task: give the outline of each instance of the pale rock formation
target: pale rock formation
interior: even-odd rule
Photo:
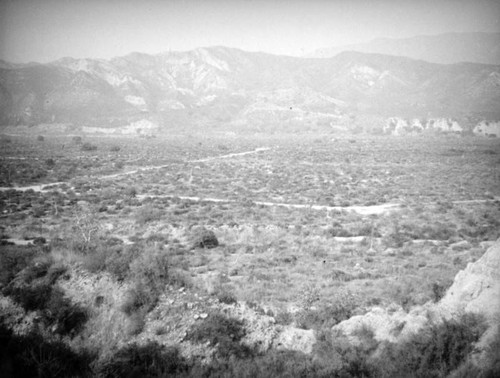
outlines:
[[[499,324],[500,316],[500,238],[484,254],[479,260],[468,265],[466,269],[457,274],[452,285],[438,304],[428,303],[422,306],[417,306],[407,313],[400,309],[388,309],[374,308],[366,314],[352,317],[334,326],[333,331],[344,335],[354,342],[360,341],[356,335],[360,333],[363,328],[369,328],[377,341],[383,341],[398,342],[416,333],[428,324],[436,324],[446,319],[452,319],[465,313],[475,313],[483,315],[491,327],[485,336],[489,338]]]
[[[139,135],[152,135],[158,128],[157,124],[149,120],[145,119],[138,120],[140,121],[133,122],[126,126],[118,127],[111,127],[107,128],[103,127],[96,127],[84,126],[81,131],[85,133],[98,134],[119,134],[126,135],[130,134]]]
[[[494,122],[482,121],[478,124],[477,124],[473,130],[474,134],[485,136],[491,136],[500,137],[500,121]]]
[[[273,347],[277,349],[282,349],[293,350],[308,354],[311,353],[316,340],[313,330],[308,330],[300,329],[293,327],[284,327],[277,335],[273,342]]]
[[[496,320],[500,319],[500,240],[488,249],[480,259],[473,263],[468,264],[465,270],[460,271],[456,276],[452,285],[437,306],[447,317],[466,312],[478,313],[483,315],[492,323]]]

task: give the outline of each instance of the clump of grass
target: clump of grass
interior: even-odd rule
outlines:
[[[134,216],[136,223],[140,225],[144,225],[150,222],[157,221],[161,219],[162,215],[162,211],[156,208],[151,204],[146,204],[137,209]]]

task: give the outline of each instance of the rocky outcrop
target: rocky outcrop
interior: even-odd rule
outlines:
[[[420,133],[426,130],[447,133],[460,133],[464,131],[464,128],[455,120],[447,118],[418,119],[406,119],[398,117],[391,117],[386,120],[386,123],[383,129],[385,134],[400,135],[414,133]]]
[[[398,306],[394,306],[387,309],[376,307],[366,314],[352,317],[344,321],[333,327],[334,332],[347,336],[349,340],[355,344],[361,342],[363,330],[368,330],[372,332],[375,340],[379,342],[385,341],[394,342],[402,341],[416,333],[428,323],[427,313],[427,309],[423,307],[416,308],[408,313]]]
[[[482,121],[478,124],[477,124],[473,130],[474,134],[490,137],[500,137],[500,121],[494,122]]]
[[[483,256],[475,262],[468,265],[465,270],[459,272],[456,276],[453,283],[442,300],[438,303],[437,308],[447,317],[466,312],[478,313],[483,315],[492,323],[499,319],[500,315],[500,239],[485,252]]]
[[[347,336],[351,341],[355,342],[361,339],[357,336],[365,329],[370,329],[374,334],[374,338],[378,341],[398,342],[416,333],[425,326],[431,323],[435,324],[445,319],[452,319],[464,313],[474,313],[483,315],[493,329],[500,318],[500,239],[489,248],[482,257],[474,263],[470,263],[466,269],[457,274],[452,285],[439,303],[435,304],[429,303],[423,306],[414,307],[408,313],[397,307],[387,309],[375,308],[363,315],[352,317],[333,327],[333,331]]]

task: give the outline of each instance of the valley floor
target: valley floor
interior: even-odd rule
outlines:
[[[336,138],[307,136],[237,137],[176,136],[147,139],[83,137],[83,141],[54,134],[41,141],[32,136],[1,136],[0,141],[0,224],[2,249],[12,251],[16,248],[41,251],[66,270],[69,277],[57,284],[70,300],[93,314],[81,332],[79,346],[97,345],[110,353],[126,343],[154,340],[163,345],[180,345],[182,354],[208,360],[214,354],[213,342],[201,345],[189,339],[193,327],[218,312],[247,321],[247,339],[262,339],[265,330],[274,330],[274,336],[263,343],[272,349],[279,343],[311,353],[307,339],[321,331],[353,315],[365,313],[374,306],[399,306],[405,309],[441,299],[457,272],[478,259],[500,234],[500,142],[496,139],[440,135],[408,138],[356,135]],[[218,239],[214,248],[204,248],[199,240],[209,234]],[[12,278],[4,274],[0,286],[4,293]],[[15,313],[15,304],[3,304]],[[87,142],[96,149],[81,148]],[[68,344],[76,347],[75,337]]]

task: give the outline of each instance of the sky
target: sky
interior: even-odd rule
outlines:
[[[259,51],[283,55],[301,56],[319,48],[345,45],[370,41],[375,38],[404,38],[419,35],[431,35],[449,32],[500,32],[500,0],[98,0],[0,0],[0,59],[15,63],[38,62],[44,63],[68,56],[76,58],[109,58],[134,52],[155,53],[190,50],[198,47],[217,46],[234,47],[249,51]]]

